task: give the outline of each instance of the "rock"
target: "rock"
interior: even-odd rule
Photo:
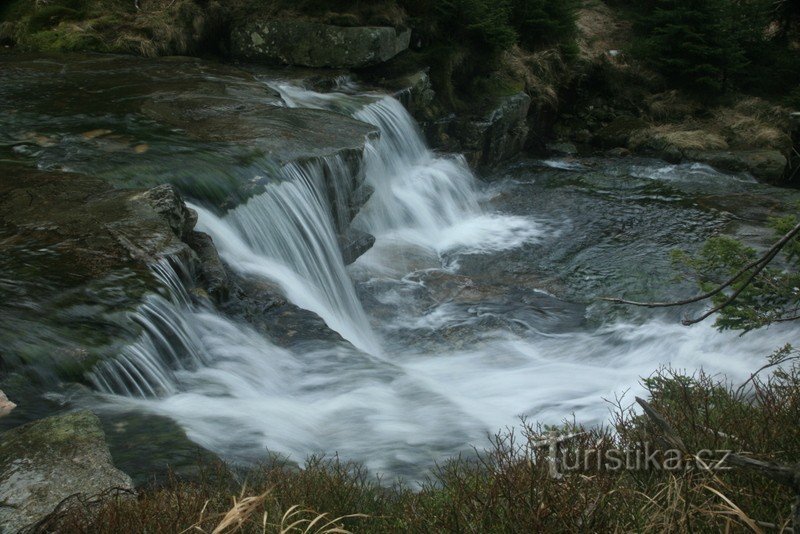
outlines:
[[[622,158],[631,156],[631,151],[629,149],[621,147],[611,149],[605,152],[605,156],[611,158]]]
[[[578,156],[578,149],[574,144],[565,142],[558,142],[556,143],[550,143],[546,145],[546,149],[549,153],[561,156]]]
[[[525,145],[529,130],[526,119],[531,102],[530,97],[524,93],[518,93],[513,95],[500,98],[489,112],[478,118],[452,116],[422,125],[431,144],[449,151],[462,152],[473,168],[490,168],[520,153]]]
[[[339,236],[339,243],[345,265],[348,265],[352,263],[371,248],[375,242],[375,238],[373,235],[351,227],[345,234]]]
[[[219,256],[218,252],[214,245],[212,238],[207,234],[195,231],[190,233],[186,240],[187,244],[197,253],[200,264],[200,273],[202,284],[214,302],[220,303],[228,298],[230,289],[230,283],[227,271]]]
[[[279,346],[290,347],[297,343],[305,344],[312,340],[322,340],[347,344],[340,334],[329,327],[322,318],[310,311],[301,308],[287,301],[283,296],[280,288],[263,279],[246,277],[231,272],[232,286],[231,297],[224,305],[222,309],[231,316],[242,319]]]
[[[406,108],[413,117],[419,121],[429,119],[431,114],[430,109],[434,101],[435,95],[429,75],[427,71],[419,71],[389,82],[385,81],[380,85],[387,87],[400,87],[394,95]]]
[[[17,405],[9,400],[2,390],[0,390],[0,418],[1,418],[7,415],[16,408]]]
[[[640,119],[632,117],[618,117],[595,133],[594,139],[594,143],[602,148],[606,148],[627,147],[631,137],[634,133],[648,127],[647,123]]]
[[[145,294],[160,287],[151,270],[153,263],[165,258],[174,258],[191,269],[197,260],[195,253],[179,238],[168,220],[147,201],[144,191],[114,189],[106,181],[77,174],[43,172],[18,166],[8,166],[0,176],[0,278],[15,280],[13,292],[4,291],[0,304],[0,323],[10,327],[0,330],[0,344],[3,348],[4,371],[27,365],[48,370],[48,375],[80,378],[85,370],[111,350],[102,343],[120,342],[137,336],[125,314],[138,305]],[[65,350],[53,350],[53,342]],[[119,324],[115,329],[114,316],[119,317]],[[172,210],[186,209],[173,204]]]
[[[231,38],[231,48],[234,56],[298,66],[336,68],[361,68],[385,62],[408,48],[411,34],[411,30],[398,30],[392,27],[346,27],[299,20],[268,20],[249,22],[233,30]]]
[[[684,156],[691,160],[706,163],[722,171],[735,172],[748,172],[761,181],[773,183],[778,182],[782,179],[786,171],[788,162],[785,156],[778,150],[761,149],[761,150],[723,151],[684,151]]]
[[[196,212],[186,206],[179,192],[171,184],[165,184],[153,188],[146,191],[139,196],[133,198],[140,198],[152,207],[160,215],[166,220],[177,236],[183,239],[187,237],[196,225],[198,216]]]
[[[92,497],[111,490],[132,493],[133,487],[130,477],[114,467],[100,422],[95,415],[86,410],[47,418],[6,431],[0,444],[0,494],[3,498],[0,508],[0,532],[12,533],[38,522],[48,515],[63,501],[76,493],[84,497]]]

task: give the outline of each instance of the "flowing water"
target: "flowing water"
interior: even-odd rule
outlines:
[[[764,217],[785,209],[772,188],[696,165],[675,166],[649,160],[519,161],[478,180],[459,155],[436,154],[427,148],[416,124],[396,99],[347,87],[346,93],[319,94],[291,84],[269,81],[289,106],[329,109],[377,126],[382,135],[365,150],[363,172],[373,194],[354,219],[353,226],[376,236],[375,246],[351,266],[344,266],[336,241],[352,190],[351,167],[335,157],[284,166],[262,192],[224,214],[195,202],[200,229],[212,235],[223,260],[240,275],[275,282],[293,303],[316,313],[350,343],[315,341],[283,348],[249,326],[191,301],[180,273],[165,262],[153,267],[167,291],[149,297],[130,317],[143,328],[139,339],[93,369],[88,378],[99,393],[90,401],[94,407],[168,416],[179,424],[192,440],[231,460],[259,460],[267,450],[300,461],[311,453],[324,452],[362,461],[378,472],[416,477],[444,457],[485,444],[485,436],[526,416],[548,424],[573,417],[585,423],[601,423],[608,417],[604,398],[640,392],[639,380],[663,365],[693,371],[702,368],[741,381],[776,347],[796,339],[798,332],[788,326],[747,334],[717,332],[711,324],[681,327],[678,313],[625,310],[597,303],[597,296],[622,294],[637,298],[668,298],[693,293],[692,283],[676,280],[668,251],[678,246],[693,249],[714,233],[733,232],[754,242],[764,241]],[[250,165],[228,173],[271,172]],[[344,186],[331,192],[325,185],[325,176]]]

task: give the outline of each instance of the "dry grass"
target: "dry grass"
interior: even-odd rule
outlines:
[[[558,50],[552,49],[535,52],[527,52],[516,45],[502,54],[501,68],[508,72],[510,78],[522,81],[525,90],[537,104],[556,108],[559,101],[559,91],[565,77],[566,65],[562,56]]]
[[[698,104],[675,90],[650,96],[646,102],[648,114],[655,125],[638,133],[632,141],[632,148],[670,145],[680,150],[741,150],[764,149],[787,150],[792,146],[789,134],[789,110],[749,96],[732,106],[724,106],[713,109],[706,117],[696,118],[705,110]]]
[[[643,147],[661,147],[672,146],[682,151],[691,150],[703,151],[708,150],[727,150],[729,146],[725,138],[719,135],[698,127],[692,129],[691,125],[681,124],[667,124],[652,127],[637,131],[631,135],[630,144],[632,149],[637,149]]]
[[[583,7],[578,10],[578,20],[577,18],[579,57],[584,60],[591,61],[607,54],[611,50],[620,50],[626,48],[631,38],[631,22],[623,19],[603,2],[596,0],[592,0],[584,3]]]

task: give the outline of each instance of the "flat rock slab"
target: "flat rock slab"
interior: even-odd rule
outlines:
[[[232,49],[235,56],[297,66],[334,68],[357,68],[370,66],[385,62],[408,48],[411,34],[410,30],[398,30],[392,27],[365,26],[361,27],[345,27],[298,20],[270,20],[250,22],[232,32]]]
[[[114,467],[99,420],[92,412],[82,411],[48,418],[6,431],[0,438],[0,533],[14,533],[23,528],[36,523],[52,512],[64,500],[76,494],[92,497],[112,489],[132,492],[133,486],[130,477]]]
[[[203,88],[208,92],[196,90],[177,93],[163,93],[155,95],[141,107],[145,115],[157,121],[180,129],[196,139],[215,142],[233,142],[250,145],[262,151],[279,165],[294,161],[337,155],[347,151],[355,151],[361,155],[367,141],[378,137],[378,130],[372,126],[343,115],[323,110],[284,107],[244,101],[240,99],[214,94],[214,88],[207,85]]]
[[[144,294],[159,287],[150,270],[150,265],[161,258],[174,256],[187,263],[194,261],[195,254],[179,237],[194,224],[194,213],[187,210],[172,187],[167,185],[147,191],[113,189],[106,181],[76,174],[44,172],[19,166],[9,166],[0,173],[0,280],[11,280],[14,284],[0,283],[0,339],[3,363],[13,369],[19,366],[52,363],[60,373],[79,373],[104,351],[105,343],[126,338],[132,333],[124,314],[138,305]]]

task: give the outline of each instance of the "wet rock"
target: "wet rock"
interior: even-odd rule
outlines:
[[[4,496],[0,510],[0,532],[14,532],[38,522],[53,511],[61,502],[77,493],[86,497],[98,495],[113,489],[132,493],[133,487],[130,477],[114,467],[100,422],[95,415],[87,410],[48,418],[6,431],[0,444],[0,495]]]
[[[123,314],[138,305],[144,294],[159,287],[149,267],[161,258],[173,258],[191,267],[197,256],[178,236],[168,220],[146,200],[144,191],[113,189],[106,181],[77,174],[46,172],[11,165],[0,176],[0,278],[15,280],[14,286],[0,286],[0,323],[8,327],[0,330],[0,346],[4,346],[3,363],[11,369],[28,364],[48,368],[61,376],[80,377],[85,369],[110,349],[103,350],[104,343],[119,342],[136,335]],[[54,351],[53,344],[64,349]],[[174,210],[185,208],[172,204]]]
[[[375,242],[375,237],[369,233],[353,228],[349,228],[345,234],[339,236],[339,244],[345,264],[348,265],[352,263],[371,248]]]
[[[273,342],[281,346],[289,347],[297,343],[306,343],[311,340],[320,340],[347,343],[339,333],[328,327],[324,320],[314,313],[289,303],[283,296],[280,288],[273,284],[262,279],[251,278],[232,273],[232,281],[231,298],[227,301],[222,309],[229,315],[243,319]]]
[[[206,141],[248,143],[271,157],[279,164],[305,159],[335,155],[347,151],[362,152],[367,141],[378,137],[378,130],[372,126],[343,115],[325,110],[290,108],[216,94],[217,88],[204,87],[203,90],[160,94],[143,104],[142,111],[152,119],[182,130],[194,138]]]
[[[559,142],[557,143],[550,143],[546,145],[546,150],[550,153],[561,156],[578,156],[578,148],[574,144],[565,142]]]
[[[185,238],[190,234],[196,225],[198,216],[196,212],[186,206],[179,192],[171,184],[165,184],[153,188],[146,191],[139,196],[133,198],[140,198],[149,205],[161,216],[165,219],[178,237]]]
[[[394,80],[388,81],[382,80],[381,85],[388,88],[397,87],[394,95],[417,121],[421,121],[429,119],[432,115],[431,108],[436,95],[431,82],[430,77],[427,71],[419,71]]]
[[[346,27],[299,20],[268,20],[248,22],[241,27],[233,30],[231,39],[233,56],[298,66],[336,68],[360,68],[385,62],[408,48],[411,34],[410,30],[398,30],[392,27]]]
[[[740,151],[684,151],[684,156],[688,159],[709,164],[719,170],[731,172],[748,172],[761,181],[773,183],[778,182],[782,179],[786,171],[788,162],[785,156],[779,150],[744,150]]]
[[[15,409],[17,405],[9,400],[5,394],[1,389],[0,392],[0,418],[5,416],[11,413]]]
[[[490,168],[520,153],[524,147],[528,136],[527,114],[531,103],[530,97],[525,92],[513,95],[501,98],[487,113],[479,117],[460,117],[452,116],[432,122],[422,124],[429,141],[436,147],[455,152],[462,152],[472,167],[478,168]]]
[[[218,252],[214,245],[212,238],[208,234],[194,231],[187,236],[186,243],[198,254],[201,282],[206,291],[215,303],[220,303],[228,298],[230,289],[230,283],[227,271],[219,256]]]

